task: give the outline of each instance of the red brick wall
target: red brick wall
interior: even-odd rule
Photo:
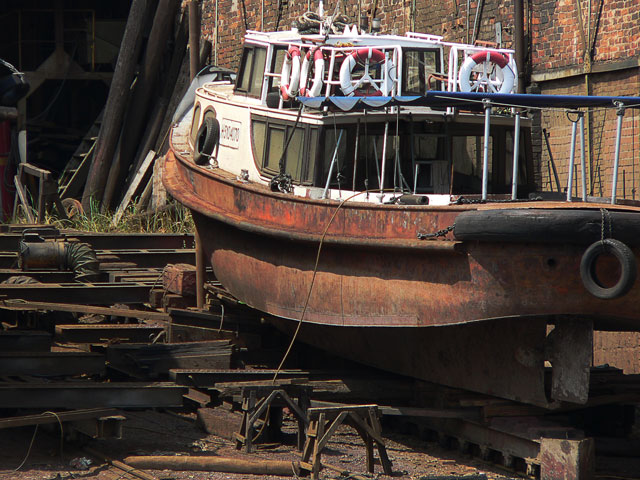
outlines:
[[[577,4],[575,0],[532,0],[532,64],[534,72],[583,64],[583,48]],[[640,8],[636,0],[605,1],[602,5],[602,11],[600,15],[598,9],[600,2],[585,0],[579,0],[583,19],[582,24],[586,36],[590,28],[592,40],[597,27],[593,62],[607,62],[636,56],[640,54]],[[589,3],[593,9],[589,16]],[[600,20],[598,25],[598,15]]]
[[[466,3],[459,0],[447,0],[426,3],[416,0],[415,15],[412,15],[412,0],[379,0],[376,5],[375,16],[381,19],[382,33],[393,33],[402,35],[412,29],[412,18],[415,23],[415,31],[445,36],[445,40],[463,42],[473,39],[473,30],[478,1],[471,1],[468,16]],[[225,0],[218,0],[218,65],[236,69],[245,28],[256,30],[273,30],[278,23],[279,30],[289,29],[291,23],[307,10],[307,2],[294,2],[290,0],[287,5],[281,8],[279,21],[278,0],[264,0],[264,29],[262,25],[262,2],[254,0]],[[477,40],[495,41],[495,22],[501,22],[503,46],[512,47],[513,21],[513,1],[485,1],[478,23]],[[215,29],[216,7],[215,0],[202,0],[202,26],[203,34],[213,42]],[[346,0],[341,3],[341,13],[346,14],[356,21],[359,11],[371,18],[373,2]],[[336,4],[332,1],[324,4],[326,13],[333,13]],[[316,10],[318,2],[311,3],[312,10]],[[469,29],[467,32],[467,16]]]
[[[619,368],[623,369],[625,374],[635,374],[640,373],[640,333],[630,332],[594,332],[594,366],[607,364]]]
[[[611,196],[617,117],[615,109],[597,109],[585,116],[585,141],[588,141],[587,120],[591,128],[591,178],[588,182],[587,193],[597,196]],[[625,111],[623,118],[617,192],[617,198],[640,199],[640,170],[638,160],[640,156],[640,113],[633,108]],[[571,123],[563,111],[545,111],[542,115],[542,126],[547,129],[551,152],[557,167],[562,189],[566,188],[571,134]],[[640,77],[636,68],[591,76],[592,95],[638,95],[640,90]],[[543,83],[541,91],[546,94],[585,94],[584,76],[574,76],[566,79]],[[549,175],[549,154],[545,144],[542,152],[539,183],[544,190],[550,190],[549,181],[553,181],[553,190],[556,190],[555,182]],[[576,189],[576,176],[580,177],[580,145],[578,128],[576,146],[576,164],[574,178],[574,193],[580,192]],[[582,188],[578,179],[577,188]]]

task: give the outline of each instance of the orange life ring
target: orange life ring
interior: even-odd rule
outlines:
[[[367,48],[361,48],[350,53],[342,63],[339,76],[341,90],[347,96],[360,95],[357,91],[366,81],[377,90],[375,92],[367,95],[372,96],[380,96],[389,92],[382,92],[375,84],[369,75],[369,66],[383,63],[387,60],[385,54],[379,49],[369,47]],[[362,77],[353,85],[351,78],[351,73],[357,63],[364,65],[365,71]]]
[[[281,96],[285,101],[290,99],[298,89],[299,85],[301,69],[300,56],[300,49],[296,46],[290,46],[287,51],[284,60],[281,74],[280,87]]]
[[[496,93],[511,93],[515,83],[515,67],[508,57],[499,52],[486,50],[479,52],[467,57],[460,68],[459,77],[460,90],[464,92],[476,91],[480,85],[486,85],[488,90],[492,90]],[[481,72],[481,78],[472,85],[471,82],[471,73],[476,66],[485,63],[493,63],[499,68],[502,74],[502,81],[498,90],[490,78],[486,76],[486,72]]]
[[[302,63],[300,81],[300,94],[309,97],[314,97],[320,95],[322,89],[325,64],[324,55],[319,47],[314,47],[307,52]],[[312,62],[310,61],[313,56],[313,63],[314,73],[312,85],[308,90],[306,87]]]

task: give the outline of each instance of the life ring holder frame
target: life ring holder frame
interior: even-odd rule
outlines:
[[[481,50],[467,56],[460,67],[457,79],[460,92],[467,92],[478,91],[479,87],[485,85],[487,89],[493,93],[510,93],[517,88],[517,69],[513,55],[493,50]],[[500,84],[500,89],[496,88],[497,80],[497,72],[493,73],[488,72],[487,66],[491,64],[500,71],[502,76],[502,80]],[[479,73],[479,78],[471,84],[471,76],[473,72]],[[473,69],[482,64],[482,71],[478,72]],[[496,78],[492,78],[494,74]]]
[[[368,83],[376,90],[375,93],[368,93],[367,96],[385,96],[393,94],[394,89],[397,79],[392,73],[397,70],[397,51],[394,47],[392,57],[389,59],[383,49],[370,47],[357,48],[344,51],[345,57],[340,67],[339,74],[339,87],[345,96],[364,96],[357,91],[364,83]],[[382,79],[372,79],[369,74],[369,67],[372,65],[383,65],[384,71]],[[365,71],[360,79],[354,83],[351,79],[351,73],[357,64],[364,66]]]

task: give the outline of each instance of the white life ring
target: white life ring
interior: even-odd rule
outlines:
[[[380,50],[372,48],[361,48],[350,53],[343,61],[340,70],[339,78],[342,92],[347,96],[359,95],[358,96],[366,95],[357,91],[365,82],[374,87],[376,91],[372,93],[365,93],[369,96],[378,96],[382,95],[387,96],[392,87],[388,81],[395,67],[392,62],[387,61],[385,54]],[[385,74],[382,89],[378,87],[369,75],[369,66],[382,63],[386,63]],[[350,75],[357,63],[364,65],[365,71],[360,79],[353,85]]]
[[[285,56],[282,69],[280,83],[280,90],[283,100],[289,100],[292,95],[298,90],[301,70],[300,55],[300,51],[298,47],[294,46],[290,46]]]
[[[307,52],[302,63],[300,81],[300,94],[309,97],[319,96],[322,90],[325,64],[324,55],[319,47],[314,47]],[[311,63],[311,57],[313,57],[313,61],[314,73],[312,86],[308,90],[306,87],[308,80]]]
[[[479,86],[486,85],[487,90],[494,93],[510,93],[514,87],[515,83],[515,65],[509,61],[508,57],[498,52],[486,50],[467,57],[460,68],[459,79],[460,91],[467,92],[478,91]],[[502,77],[501,83],[498,76],[492,79],[486,67],[488,63],[492,63],[497,66]],[[471,74],[474,68],[483,63],[483,72],[478,72],[479,78],[471,84]],[[500,89],[496,88],[496,84],[500,84]]]

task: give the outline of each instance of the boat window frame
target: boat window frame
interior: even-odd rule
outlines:
[[[252,98],[261,98],[264,78],[265,68],[267,61],[267,46],[256,44],[245,44],[243,50],[238,74],[234,88],[234,93],[240,93]],[[257,50],[261,50],[263,54],[262,59],[262,68],[256,65],[257,59],[261,57],[255,54]],[[259,82],[256,81],[256,75],[260,76]],[[247,58],[251,54],[250,63]],[[245,83],[248,84],[246,88],[242,85]],[[245,75],[248,75],[246,83],[245,80]]]
[[[314,139],[313,130],[319,130],[318,126],[307,124],[301,124],[291,120],[275,119],[268,116],[256,114],[252,114],[250,123],[251,127],[250,133],[251,143],[254,164],[261,175],[267,178],[272,178],[276,176],[280,173],[279,169],[266,168],[265,164],[270,147],[269,142],[269,134],[270,130],[284,130],[285,145],[292,128],[301,129],[303,134],[301,164],[298,165],[299,178],[293,178],[293,184],[303,186],[312,186],[314,182],[315,165],[310,164],[315,160],[310,157]],[[254,126],[255,122],[264,124],[264,138],[262,142],[262,152],[260,153],[255,150],[256,142],[254,135],[255,131]],[[287,170],[287,158],[285,155],[285,173]],[[315,137],[315,142],[318,142],[319,135],[317,133]],[[317,152],[317,144],[313,150]]]
[[[446,75],[446,73],[438,71],[442,64],[442,51],[439,47],[423,48],[402,47],[402,89],[403,95],[424,95],[425,92],[430,90],[428,82],[428,78],[424,78],[424,87],[423,91],[409,90],[408,85],[409,78],[408,71],[409,66],[407,60],[407,54],[416,52],[433,53],[435,54],[434,68],[435,70],[433,74]],[[437,87],[433,90],[442,90],[442,85],[445,80],[439,79],[436,82]]]

